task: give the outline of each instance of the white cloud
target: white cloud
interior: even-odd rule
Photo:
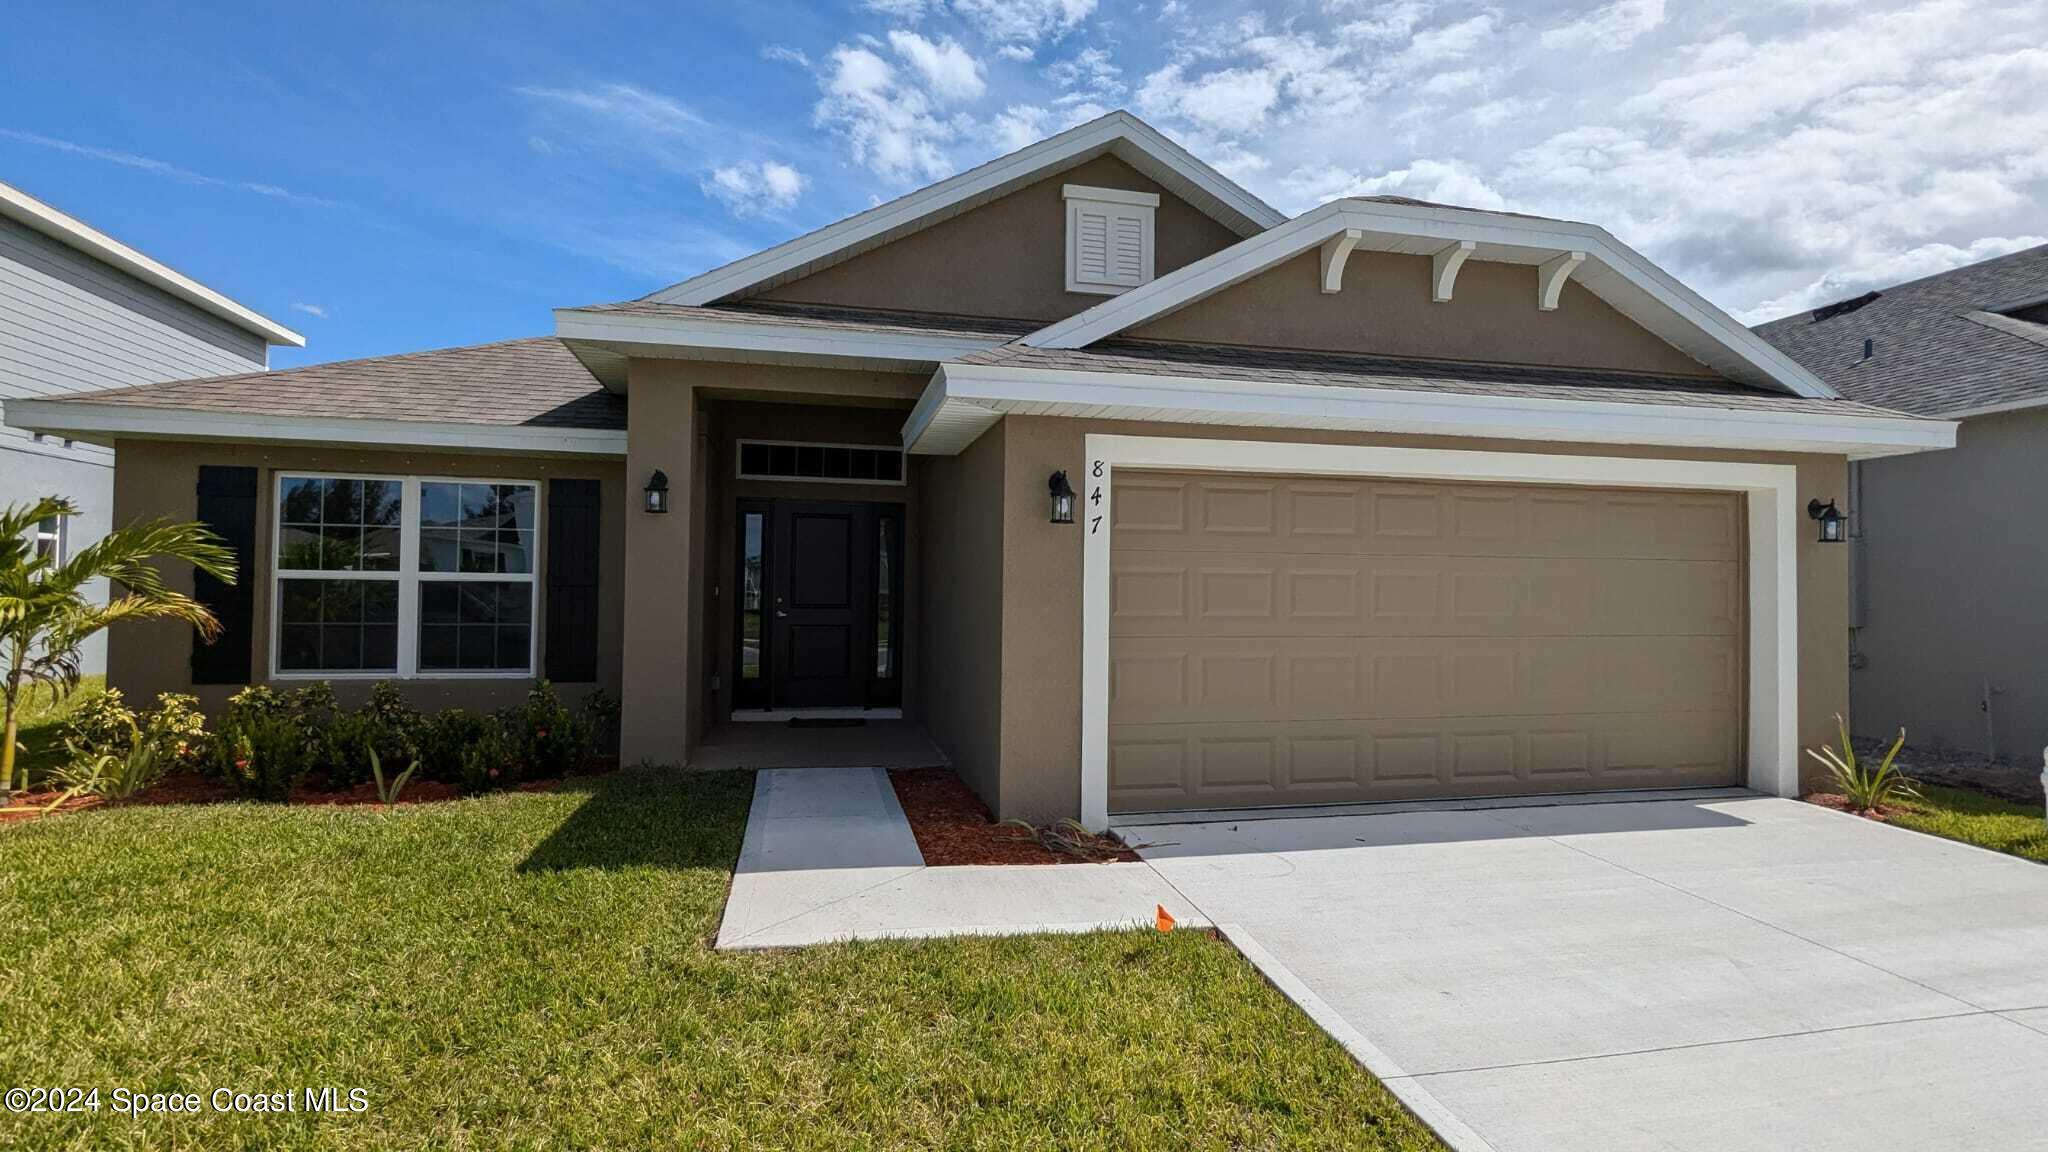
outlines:
[[[801,50],[793,47],[778,44],[765,47],[762,52],[763,59],[790,64],[807,70],[813,65],[809,56]]]
[[[142,171],[194,185],[236,190],[265,197],[323,208],[346,207],[340,201],[296,192],[271,182],[251,181],[222,178],[186,169],[163,160],[124,151],[99,147],[12,129],[0,128],[0,137],[37,147]]]
[[[954,170],[946,148],[962,132],[960,123],[938,115],[931,97],[914,83],[906,82],[896,68],[864,44],[848,44],[835,49],[820,82],[824,93],[814,110],[815,121],[845,137],[856,160],[893,185],[942,178]]]
[[[1138,105],[1146,115],[1183,117],[1202,127],[1225,133],[1244,133],[1257,128],[1280,99],[1280,76],[1268,68],[1218,70],[1192,79],[1184,78],[1182,65],[1174,64],[1149,75],[1137,94]]]
[[[1035,105],[1011,105],[991,120],[988,135],[998,153],[1007,153],[1021,149],[1074,126],[1104,115],[1109,110],[1101,105],[1085,100],[1058,104],[1051,108]]]
[[[1096,0],[953,0],[952,9],[957,16],[975,28],[991,43],[1030,45],[1062,38],[1095,12]]]
[[[521,87],[516,91],[530,99],[581,112],[610,122],[626,129],[667,136],[683,136],[702,130],[707,124],[698,114],[670,97],[626,83],[610,83],[578,88]]]
[[[1589,48],[1603,52],[1613,52],[1626,48],[1639,37],[1661,25],[1665,19],[1665,0],[1615,0],[1573,21],[1548,29],[1540,37],[1541,46],[1551,49]]]
[[[913,21],[920,19],[931,5],[926,4],[926,0],[862,0],[861,7],[867,11],[900,20]]]
[[[1088,47],[1068,58],[1054,62],[1045,69],[1044,76],[1063,91],[1079,91],[1106,98],[1113,98],[1122,94],[1126,88],[1121,79],[1121,71],[1107,50],[1097,47]]]
[[[1421,158],[1397,169],[1369,177],[1332,167],[1297,169],[1282,181],[1296,196],[1322,203],[1340,197],[1394,195],[1443,204],[1497,211],[1508,206],[1505,198],[1468,165],[1460,161]]]
[[[321,319],[327,319],[329,314],[326,307],[315,304],[295,301],[289,304],[290,309]]]
[[[979,98],[985,90],[982,65],[949,36],[935,43],[913,32],[895,29],[887,35],[892,48],[921,78],[926,89],[943,102],[967,102]]]
[[[1791,291],[1735,313],[1744,324],[1755,324],[1855,296],[1863,292],[1943,272],[1953,268],[2048,243],[2048,238],[2038,234],[2007,237],[1983,237],[1961,246],[1936,242],[1904,250],[1876,253],[1868,259],[1832,268],[1820,277]]]
[[[794,167],[775,161],[762,161],[717,167],[699,186],[705,194],[722,202],[737,217],[784,211],[794,206],[806,186],[805,178]]]

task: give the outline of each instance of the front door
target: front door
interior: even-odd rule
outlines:
[[[781,709],[860,708],[893,705],[896,701],[897,612],[900,585],[898,549],[900,510],[890,504],[778,501],[744,501],[740,509],[741,604],[738,707]]]

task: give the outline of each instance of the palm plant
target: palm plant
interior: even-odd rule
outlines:
[[[1837,713],[1840,749],[1824,745],[1817,750],[1808,749],[1807,754],[1827,767],[1833,784],[1856,812],[1878,812],[1887,806],[1900,801],[1918,799],[1920,795],[1914,783],[1895,768],[1894,762],[1903,745],[1906,734],[1903,727],[1880,763],[1874,769],[1858,761],[1844,717]]]
[[[28,531],[41,520],[78,514],[78,508],[66,498],[48,497],[29,504],[0,507],[0,701],[4,701],[4,729],[0,729],[0,790],[28,788],[26,765],[16,774],[19,714],[35,684],[47,684],[60,699],[75,687],[81,675],[79,649],[85,639],[122,620],[167,619],[190,623],[209,643],[221,630],[210,610],[167,584],[160,561],[183,561],[227,584],[235,579],[235,554],[202,524],[159,519],[138,521],[116,529],[63,562],[37,552]],[[115,589],[105,604],[95,602],[86,591],[88,583],[104,577]]]

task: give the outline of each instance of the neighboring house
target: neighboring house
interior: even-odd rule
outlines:
[[[0,402],[265,367],[269,344],[304,345],[299,336],[15,188],[0,183]],[[111,527],[114,455],[108,444],[5,426],[0,429],[0,503],[22,502],[50,495],[68,496],[80,509],[78,516],[45,521],[37,530],[37,546],[62,557],[96,541]],[[104,668],[105,637],[91,639],[83,655],[87,672]]]
[[[2048,743],[2048,550],[2031,529],[2048,522],[2048,246],[2041,246],[1895,286],[1761,325],[1756,331],[1845,396],[1896,410],[1961,422],[1955,451],[1856,465],[1846,502],[1856,570],[1851,639],[1853,725],[1858,735],[1887,736],[1903,725],[1917,744],[2033,760]]]
[[[10,425],[119,445],[118,511],[204,516],[245,547],[238,588],[198,587],[231,625],[211,650],[171,626],[136,626],[114,637],[113,681],[139,692],[194,686],[215,703],[245,680],[398,680],[422,703],[506,703],[533,674],[622,693],[624,759],[686,762],[754,718],[901,718],[927,731],[1000,817],[1107,819],[1112,812],[1742,783],[1783,795],[1799,788],[1800,746],[1823,740],[1846,701],[1847,549],[1818,542],[1807,501],[1842,498],[1848,461],[1948,447],[1954,426],[1850,401],[1594,225],[1388,199],[1341,199],[1289,220],[1133,117],[1116,113],[637,301],[560,309],[554,337],[9,405]],[[853,730],[805,730],[819,762],[858,756]],[[1054,522],[1060,473],[1078,496],[1071,523]]]

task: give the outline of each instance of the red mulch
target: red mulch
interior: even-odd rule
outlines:
[[[1139,860],[1135,853],[1104,839],[1104,851],[1094,859],[1085,859],[1045,847],[1027,836],[1022,828],[997,824],[979,798],[948,768],[891,770],[890,777],[926,864],[936,866],[959,865],[1044,865]]]
[[[1887,814],[1883,809],[1871,810],[1857,810],[1852,807],[1847,797],[1841,794],[1823,793],[1811,793],[1801,798],[1806,802],[1839,811],[1846,812],[1881,822],[1887,820]]]

